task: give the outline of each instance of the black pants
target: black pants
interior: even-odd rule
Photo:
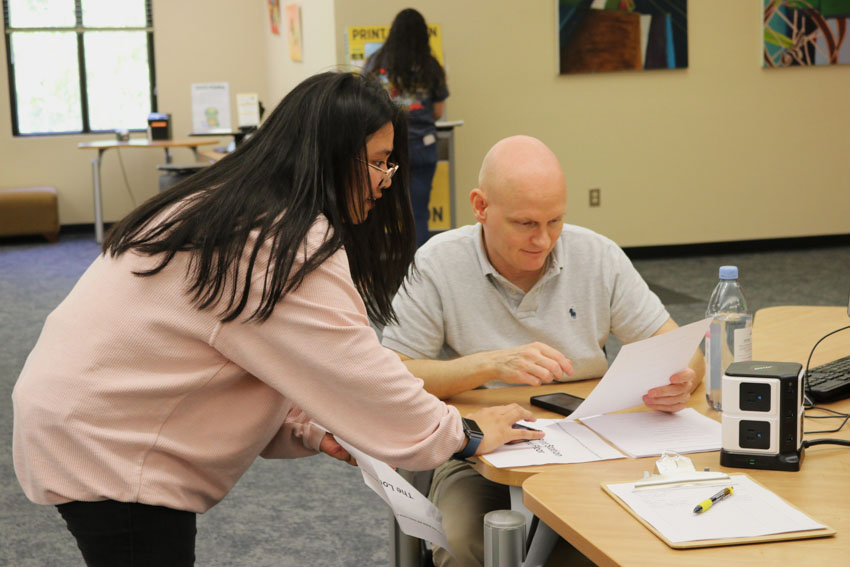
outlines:
[[[181,567],[194,565],[194,550],[196,530],[196,513],[162,507],[108,500],[97,502],[70,502],[56,507],[65,521],[69,530],[74,537],[88,567]]]

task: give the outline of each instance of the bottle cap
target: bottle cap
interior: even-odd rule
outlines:
[[[738,270],[737,266],[721,266],[719,269],[719,275],[720,279],[727,280],[733,280],[738,278]]]

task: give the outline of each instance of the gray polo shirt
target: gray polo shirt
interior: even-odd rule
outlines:
[[[613,241],[588,229],[566,224],[550,256],[544,276],[526,293],[499,274],[488,260],[484,247],[481,224],[475,224],[447,231],[432,238],[416,253],[418,274],[409,276],[393,302],[400,323],[384,327],[382,341],[384,346],[415,359],[448,359],[483,351],[513,347],[535,341],[543,342],[559,350],[574,363],[574,380],[603,376],[608,365],[602,348],[611,332],[623,343],[648,338],[670,317],[659,299],[648,287],[625,254]],[[492,380],[488,385],[502,384]]]

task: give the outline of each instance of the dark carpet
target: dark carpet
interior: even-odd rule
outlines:
[[[288,461],[257,461],[225,500],[198,519],[197,564],[207,566],[338,566],[387,565],[388,558],[389,515],[383,503],[363,484],[359,471],[329,458],[322,456]],[[0,239],[0,420],[0,435],[4,440],[0,456],[0,530],[4,536],[0,545],[0,565],[41,567],[82,565],[81,559],[56,510],[29,503],[19,488],[12,468],[11,445],[12,421],[11,390],[47,314],[62,300],[99,251],[91,232],[63,233],[58,244],[48,244],[36,239]],[[774,305],[846,305],[850,283],[850,247],[825,247],[801,250],[635,260],[636,267],[666,303],[673,318],[682,325],[702,318],[721,264],[738,265],[742,286],[752,311]],[[609,356],[613,357],[619,348],[615,340],[609,342]]]

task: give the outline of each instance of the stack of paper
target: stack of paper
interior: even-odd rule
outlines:
[[[592,431],[579,423],[566,421],[558,421],[545,429],[546,435],[543,439],[528,441],[512,445],[506,445],[483,457],[494,466],[498,468],[527,466],[558,463],[575,463],[624,458],[625,456],[608,444]]]
[[[547,432],[545,439],[501,447],[485,457],[494,467],[513,467],[560,463],[574,463],[623,458],[622,454],[608,445],[602,437],[632,457],[660,455],[665,451],[684,453],[720,450],[721,446],[721,424],[689,408],[673,414],[653,411],[614,414],[610,413],[642,404],[642,396],[650,389],[668,384],[671,376],[686,367],[712,320],[706,319],[682,327],[677,330],[623,346],[616,359],[597,386],[573,414],[561,420],[540,420],[521,424]]]
[[[676,413],[669,413],[653,411],[601,415],[583,419],[582,422],[632,457],[642,457],[660,455],[664,452],[689,453],[721,450],[721,423],[703,415],[690,407]]]

